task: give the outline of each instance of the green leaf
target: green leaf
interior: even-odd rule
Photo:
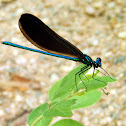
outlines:
[[[55,93],[61,83],[63,79],[64,78],[61,79],[54,84],[50,89],[49,92],[49,99],[52,105],[53,104],[54,104],[61,101],[61,100],[66,98],[68,95],[69,94],[65,94],[60,97],[57,98],[53,100],[53,99],[55,95]]]
[[[53,126],[85,126],[80,123],[74,120],[70,119],[65,119],[61,120],[52,125]]]
[[[52,117],[46,118],[42,117],[39,121],[36,122],[31,125],[28,126],[49,126],[50,122],[52,121]]]
[[[52,117],[56,116],[67,117],[71,117],[72,116],[71,107],[75,102],[74,98],[73,100],[69,100],[63,101],[60,102],[55,104],[48,109],[43,115],[43,116],[47,118],[50,117],[54,116]]]
[[[75,81],[75,74],[79,71],[81,71],[79,70],[85,66],[83,63],[82,65],[81,65],[74,69],[68,74],[62,79],[64,80],[57,82],[59,83],[55,85],[59,85],[57,86],[57,90],[51,89],[51,91],[51,95],[54,95],[49,97],[51,97],[51,100],[53,100],[57,98],[66,95],[64,96],[69,96],[70,95],[72,90],[76,89],[77,91]],[[76,80],[77,82],[77,86],[80,81],[78,78],[79,77],[77,76]],[[83,74],[87,73],[89,71],[85,71]],[[52,92],[52,91],[56,91],[54,92]]]
[[[88,71],[85,71],[84,73],[81,74],[81,78],[83,80],[83,83],[81,81],[78,75],[77,75],[77,77],[76,77],[76,82],[78,82],[75,84],[75,74],[79,71],[80,71],[81,68],[82,68],[86,65],[83,64],[71,71],[70,73],[60,80],[60,81],[57,82],[52,86],[52,88],[50,89],[50,91],[49,91],[49,98],[51,102],[57,102],[62,100],[65,99],[66,97],[68,97],[72,95],[72,93],[75,93],[77,91],[77,88],[79,89],[84,89],[85,88],[85,85],[87,87],[87,91],[95,90],[100,88],[104,88],[108,84],[108,82],[114,82],[114,81],[117,81],[116,79],[113,78],[111,78],[107,76],[102,76],[102,77],[101,76],[97,76],[98,73],[100,72],[98,70],[95,72],[95,74],[94,74],[94,78],[92,78],[92,74],[86,74]],[[76,88],[76,84],[77,84],[77,88]],[[83,83],[85,83],[83,84]],[[86,75],[85,74],[86,74]]]
[[[52,87],[49,91],[49,99],[51,102],[51,104],[46,103],[38,107],[32,111],[28,117],[28,124],[31,126],[48,126],[54,116],[69,117],[73,116],[71,110],[78,109],[78,108],[87,107],[94,104],[99,100],[101,96],[101,92],[100,92],[95,89],[103,88],[109,83],[107,82],[112,82],[117,81],[116,79],[105,76],[99,77],[101,76],[97,76],[98,72],[98,71],[94,74],[94,78],[92,78],[92,74],[85,75],[88,71],[88,70],[81,74],[81,79],[83,80],[84,84],[81,82],[79,76],[76,76],[76,81],[77,87],[78,89],[82,89],[85,88],[84,85],[87,87],[87,92],[85,93],[84,91],[75,93],[77,91],[75,83],[75,75],[78,71],[86,65],[83,64],[73,70],[67,75],[63,78],[54,84]],[[69,122],[68,120],[64,122],[65,126],[67,126],[67,121]],[[69,123],[72,124],[72,123],[73,122]],[[71,125],[73,126],[75,124]]]
[[[44,114],[45,110],[46,112],[49,106],[49,105],[50,104],[46,103],[42,105],[41,105],[35,109],[29,114],[28,118],[28,122],[29,126],[48,126],[52,119],[52,117],[46,118],[46,120],[43,116],[43,112]]]
[[[61,79],[54,84],[52,86],[49,91],[49,100],[51,101],[54,97],[56,91],[59,87],[59,86],[61,83],[63,79],[64,78]]]
[[[78,86],[78,88],[81,89],[85,86],[83,84],[84,83],[86,87],[87,87],[87,91],[95,90],[101,88],[105,88],[103,87],[108,86],[106,85],[110,82],[118,81],[114,78],[110,78],[109,76],[97,76],[93,78],[89,78],[89,80],[87,81],[85,81],[85,78],[84,76],[81,76],[82,80],[84,80],[83,82],[82,84],[82,81]],[[87,75],[86,75],[87,77],[89,76]]]
[[[101,97],[102,93],[100,91],[94,90],[93,91],[89,91],[89,92],[82,94],[84,95],[79,96],[75,95],[77,96],[73,96],[73,97],[69,99],[77,99],[75,104],[74,105],[73,104],[71,108],[72,110],[77,109],[87,107],[92,105],[99,101],[99,100]]]
[[[31,126],[48,126],[54,116],[70,117],[72,116],[71,107],[75,102],[75,100],[74,99],[70,100],[62,101],[51,106],[50,104],[50,107],[48,103],[46,103],[42,105],[41,105],[32,111],[28,117],[28,124]]]

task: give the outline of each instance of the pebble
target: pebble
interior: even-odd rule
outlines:
[[[98,45],[99,41],[98,40],[94,40],[92,43],[94,46]]]
[[[9,112],[10,114],[11,110],[10,108],[6,108],[5,110],[8,114]]]
[[[19,50],[15,50],[17,49],[13,50],[13,52],[12,52],[14,56],[17,56],[19,52]]]
[[[33,58],[31,58],[29,62],[34,64],[35,62],[36,64],[36,60]]]
[[[54,73],[54,74],[51,75],[51,81],[55,81],[59,79],[58,75]]]
[[[20,40],[14,37],[10,40],[14,43],[19,41]]]
[[[123,73],[126,77],[126,69]]]
[[[34,102],[29,99],[27,99],[25,100],[28,106],[32,109],[34,108],[32,104]]]
[[[124,41],[120,43],[121,45],[120,44],[121,49],[125,51],[126,47],[126,42]]]
[[[19,102],[20,100],[21,102],[23,98],[19,95],[16,95],[15,98],[15,100]]]
[[[112,56],[112,52],[106,52],[105,55],[105,57],[111,57]]]
[[[50,21],[49,18],[43,18],[42,20],[45,24],[49,24]]]
[[[3,92],[3,95],[8,96],[6,97],[12,98],[13,96],[14,95],[10,92]]]
[[[125,75],[122,73],[120,73],[118,77],[119,78],[121,78]]]
[[[108,123],[112,121],[112,118],[111,117],[107,117],[104,119],[106,123],[107,121]]]
[[[122,126],[122,121],[120,120],[117,121],[117,126]],[[125,122],[125,124],[126,124],[126,123]]]
[[[112,93],[110,94],[115,96],[117,94],[116,90],[112,89],[110,93]]]
[[[117,3],[120,4],[125,0],[117,0]]]
[[[124,8],[123,11],[126,12],[126,8]]]
[[[62,70],[65,72],[68,72],[72,70],[73,69],[73,65],[69,66],[62,66],[61,69]]]
[[[101,8],[102,6],[103,8],[103,2],[100,1],[95,3],[94,2],[93,7],[95,7],[97,9]]]
[[[47,84],[44,82],[40,82],[41,87],[42,86],[45,86]]]
[[[0,109],[0,116],[3,116],[4,115],[4,111]]]
[[[87,6],[85,11],[88,15],[93,16],[95,15],[95,9],[92,7],[88,6],[88,8]]]
[[[17,106],[13,103],[11,103],[10,108],[13,109]]]
[[[124,61],[125,59],[125,57],[124,56],[120,56],[115,59],[114,60],[114,64],[117,64]]]
[[[19,69],[15,67],[11,68],[10,69],[9,67],[8,72],[11,73],[18,71]]]
[[[3,102],[2,99],[1,101],[0,99],[0,106]]]
[[[88,55],[92,52],[89,52],[89,49],[85,49],[81,51],[85,54],[89,54]]]
[[[39,58],[40,61],[44,61],[45,57],[44,55],[40,55]]]
[[[111,9],[115,7],[115,3],[114,2],[110,2],[108,5],[108,8],[112,8]]]
[[[119,33],[118,32],[118,37],[121,39],[125,39],[126,37],[126,31],[124,31]]]
[[[88,117],[84,117],[82,121],[85,122],[89,121]]]
[[[20,15],[24,12],[24,9],[23,8],[20,8],[15,12]]]
[[[1,0],[0,2],[3,3],[9,3],[14,1],[16,0]]]
[[[103,108],[107,108],[109,106],[107,104],[103,104],[102,106]]]
[[[2,17],[0,17],[0,22],[4,21],[4,18]]]
[[[16,63],[19,64],[26,64],[26,58],[22,57],[24,56],[20,56],[16,59]]]

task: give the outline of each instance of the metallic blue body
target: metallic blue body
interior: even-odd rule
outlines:
[[[57,57],[71,60],[76,61],[82,62],[82,63],[87,65],[88,66],[92,66],[93,64],[94,68],[97,68],[101,66],[101,58],[97,58],[96,61],[93,61],[89,56],[84,54],[82,59],[77,58],[73,57],[65,56],[51,53],[39,50],[30,48],[16,44],[10,42],[4,41],[3,40],[2,44],[9,45],[15,47],[16,47],[27,50],[40,53],[48,55]]]
[[[71,57],[59,55],[51,53],[50,53],[43,51],[35,49],[30,48],[16,44],[10,42],[4,41],[3,40],[2,44],[9,45],[15,47],[22,48],[20,49],[30,50],[31,51],[40,53],[48,55],[62,58],[76,61],[79,61],[79,58]]]

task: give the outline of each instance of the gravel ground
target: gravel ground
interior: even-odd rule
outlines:
[[[90,56],[95,60],[97,57],[101,57],[102,59],[103,68],[112,76],[118,79],[118,82],[116,82],[107,86],[107,90],[111,94],[107,96],[104,94],[98,103],[88,108],[74,111],[72,118],[82,123],[86,126],[126,126],[126,1],[124,0],[69,0],[19,0],[0,0],[0,41],[8,41],[33,48],[36,48],[24,38],[18,27],[18,20],[21,14],[26,12],[31,13],[35,15],[45,22],[46,24],[63,37],[68,40],[79,48],[84,53]],[[1,44],[0,49],[0,126],[27,126],[26,118],[30,111],[39,105],[48,102],[48,90],[56,81],[65,76],[68,72],[80,64],[75,62],[49,56],[47,56],[24,50],[19,49]],[[53,121],[61,119],[60,117],[56,117]]]

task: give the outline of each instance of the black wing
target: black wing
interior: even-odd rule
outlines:
[[[67,56],[80,58],[84,55],[83,54],[79,49],[69,42],[63,38],[61,37],[56,33],[52,30],[39,19],[33,15],[26,13],[24,14],[22,14],[19,20],[19,27],[24,36],[33,44],[39,48],[48,52],[51,53]]]

